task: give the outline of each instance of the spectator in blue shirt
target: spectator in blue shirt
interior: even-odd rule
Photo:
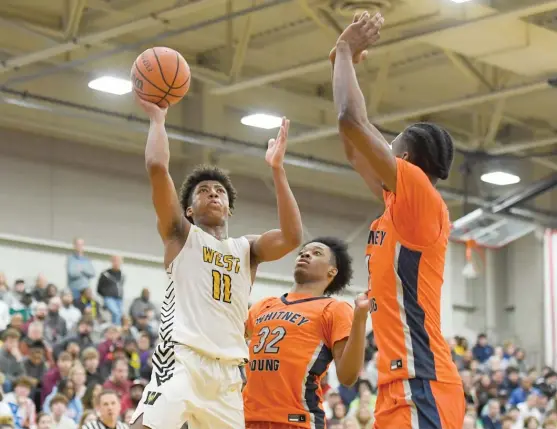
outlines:
[[[83,239],[77,238],[74,241],[74,252],[68,257],[67,266],[68,287],[72,292],[74,299],[75,300],[79,299],[82,291],[88,287],[90,279],[96,275],[91,261],[88,257],[84,256],[84,243]]]
[[[514,406],[526,401],[528,395],[534,393],[539,395],[541,393],[537,389],[533,388],[533,384],[532,380],[528,377],[524,377],[521,382],[521,386],[513,390],[510,396],[509,401],[510,406]]]
[[[473,355],[476,360],[483,364],[492,356],[494,351],[492,347],[488,343],[487,336],[483,333],[478,335],[476,344],[472,350]]]

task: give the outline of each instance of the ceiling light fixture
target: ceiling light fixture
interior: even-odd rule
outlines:
[[[95,90],[116,95],[123,95],[132,92],[132,84],[130,80],[128,80],[110,76],[103,76],[93,80],[88,83],[88,87]]]
[[[467,2],[472,0],[451,0],[455,3],[465,3]]]
[[[282,118],[277,116],[261,113],[256,114],[248,115],[241,118],[241,123],[244,125],[268,130],[280,127],[282,122]]]
[[[494,185],[503,186],[509,185],[516,184],[520,182],[520,178],[519,176],[501,171],[496,171],[492,172],[486,173],[481,176],[481,180],[484,182],[489,183]]]

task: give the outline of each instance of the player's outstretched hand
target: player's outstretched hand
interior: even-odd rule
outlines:
[[[371,302],[368,297],[366,293],[362,293],[357,296],[355,300],[355,306],[354,313],[355,311],[355,316],[360,316],[367,317],[368,314],[371,308]]]
[[[338,38],[337,43],[342,42],[347,43],[353,55],[353,61],[355,64],[360,62],[366,58],[368,53],[367,48],[377,42],[380,38],[380,32],[384,19],[380,12],[371,17],[367,11],[361,14],[355,14],[353,21],[343,32]],[[333,63],[336,56],[336,46],[331,52],[329,56]]]
[[[149,117],[151,121],[158,122],[164,122],[168,109],[169,108],[162,108],[154,103],[148,102],[142,99],[134,92],[134,98],[136,102]]]
[[[268,143],[268,148],[266,154],[265,159],[269,166],[273,168],[279,168],[283,166],[284,157],[286,150],[287,145],[288,133],[290,121],[283,116],[281,126],[276,139],[270,139]]]

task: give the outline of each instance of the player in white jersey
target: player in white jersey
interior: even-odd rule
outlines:
[[[150,118],[150,127],[145,154],[147,171],[151,182],[153,203],[158,219],[158,229],[165,246],[164,260],[169,278],[161,311],[160,341],[153,354],[153,372],[151,380],[132,419],[132,429],[179,429],[186,420],[190,428],[240,429],[245,427],[241,392],[242,378],[239,366],[244,364],[249,356],[244,337],[244,324],[247,318],[249,293],[259,263],[280,259],[299,245],[302,238],[301,216],[295,199],[289,187],[283,166],[289,122],[284,118],[277,139],[270,140],[265,159],[272,169],[277,200],[280,228],[262,234],[231,238],[227,237],[227,223],[236,199],[236,193],[228,176],[220,169],[213,167],[200,167],[187,177],[178,196],[169,172],[169,146],[165,126],[166,109],[138,99],[140,105]]]

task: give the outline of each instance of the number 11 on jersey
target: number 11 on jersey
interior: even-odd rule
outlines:
[[[228,274],[224,274],[216,270],[212,270],[212,279],[213,283],[212,294],[213,298],[218,301],[222,301],[226,303],[231,303],[231,278]]]

